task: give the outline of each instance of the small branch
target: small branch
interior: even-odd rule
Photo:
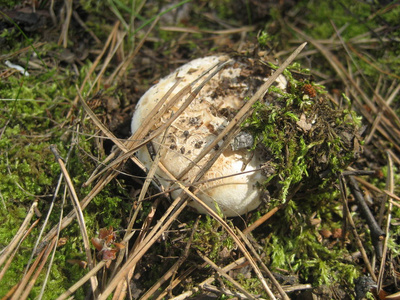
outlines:
[[[375,175],[376,173],[376,171],[370,170],[346,170],[348,171],[343,171],[342,174],[344,176],[356,176],[371,175]]]
[[[374,272],[363,245],[361,240],[356,230],[355,224],[347,204],[347,195],[345,182],[344,178],[340,174],[339,179],[339,185],[343,203],[344,213],[344,217],[346,217],[348,221],[352,231],[354,237],[363,259],[367,269],[370,274],[372,279],[376,282],[377,278]]]
[[[349,183],[350,189],[356,200],[362,216],[365,220],[367,224],[370,229],[372,241],[377,255],[380,259],[382,256],[382,247],[381,243],[385,236],[385,234],[376,221],[364,199],[363,195],[356,180],[353,176],[349,176],[350,181]]]

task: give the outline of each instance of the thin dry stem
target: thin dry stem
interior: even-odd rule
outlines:
[[[381,261],[377,283],[377,289],[378,293],[381,291],[386,262],[388,242],[390,237],[390,229],[392,209],[393,207],[390,197],[387,196],[384,202],[388,202],[385,233],[385,238],[383,244],[382,256]],[[393,163],[390,154],[388,154],[388,169],[387,184],[387,188],[392,194],[394,191],[394,180]]]
[[[30,228],[26,231],[21,239],[15,249],[12,253],[11,255],[8,259],[6,263],[2,269],[0,273],[0,281],[1,281],[12,262],[13,260],[13,259],[18,252],[18,250],[22,243],[27,237],[31,232],[34,227],[39,223],[40,219],[37,219],[36,221],[31,224]]]
[[[133,60],[136,56],[142,47],[144,43],[149,35],[153,30],[155,26],[158,22],[160,18],[159,15],[153,22],[150,27],[149,29],[143,37],[135,48],[133,52],[126,58],[120,64],[109,77],[106,82],[108,84],[112,84],[110,83],[115,82],[115,77],[117,77],[117,82],[119,82],[121,78],[126,72],[127,68],[131,65]]]
[[[202,288],[203,286],[211,284],[215,279],[215,277],[213,276],[208,278],[199,284],[198,283],[198,287],[194,287],[192,290],[184,292],[184,293],[173,298],[171,298],[171,300],[175,300],[186,299],[192,295],[192,294],[197,292],[200,290],[199,287]],[[225,272],[227,272],[241,265],[246,262],[246,257],[242,257],[221,269]],[[202,267],[203,267],[207,266],[205,262]]]
[[[81,232],[88,264],[90,270],[94,268],[94,263],[92,257],[90,248],[90,244],[88,236],[85,222],[79,200],[74,187],[71,179],[63,161],[60,156],[55,146],[51,146],[51,149],[54,154],[64,176],[70,195],[72,203],[74,207]],[[91,279],[92,292],[96,295],[98,286],[97,277],[93,276]]]
[[[243,26],[239,28],[220,30],[203,30],[185,27],[164,26],[160,26],[160,30],[177,32],[190,33],[196,34],[197,33],[203,33],[214,34],[223,35],[239,33],[246,32],[252,32],[255,30],[255,26]]]
[[[18,300],[23,292],[28,282],[40,261],[41,261],[42,257],[46,251],[46,248],[44,248],[39,254],[36,259],[34,263],[33,263],[28,271],[25,275],[17,285],[17,287],[15,291],[12,295],[11,300]]]
[[[101,295],[100,294],[98,300],[105,300],[110,295],[121,280],[129,271],[143,256],[147,251],[155,242],[170,225],[175,219],[183,210],[186,206],[187,202],[183,201],[181,197],[177,197],[162,218],[148,235],[144,241],[140,245],[136,252],[131,255],[128,259],[126,263],[122,266],[120,271],[117,276],[112,279]],[[161,220],[164,219],[165,223]]]
[[[75,291],[83,285],[92,277],[96,275],[98,271],[106,265],[106,263],[107,262],[103,261],[99,263],[91,270],[76,283],[72,286],[65,292],[56,299],[57,300],[64,300],[68,298],[69,296],[73,295]]]
[[[251,232],[261,225],[274,215],[281,207],[282,206],[277,206],[273,208],[264,215],[258,219],[251,225],[245,229],[243,230],[243,234],[245,234],[245,235]]]
[[[246,236],[246,234],[238,229],[237,230],[237,231],[242,239],[250,250],[252,254],[257,260],[268,277],[272,282],[281,295],[282,299],[289,300],[291,300],[290,299],[281,286],[267,267],[262,261],[261,257],[260,257],[255,249]],[[271,298],[271,293],[273,297],[271,290],[269,295]]]
[[[37,201],[34,201],[31,206],[24,220],[19,229],[9,244],[3,251],[0,256],[0,266],[5,262],[8,256],[12,254],[24,235],[25,232],[32,218],[35,214],[35,208],[37,207],[38,203]]]
[[[116,35],[120,23],[117,21],[114,26],[107,39],[103,48],[101,52],[96,58],[91,67],[88,71],[83,81],[79,90],[80,93],[82,93],[85,87],[87,82],[90,78],[98,65],[101,61],[114,36]],[[79,100],[79,95],[77,95],[74,100],[70,110],[69,111],[66,117],[67,121],[72,115],[73,111],[75,108]],[[94,84],[94,82],[91,88],[92,89]]]
[[[73,4],[73,0],[64,0],[64,9],[66,10],[66,14],[64,22],[63,22],[61,34],[58,43],[58,45],[62,45],[65,48],[69,47],[68,46],[68,32],[72,14],[73,8],[72,9]]]
[[[41,291],[38,297],[38,300],[42,300],[47,283],[51,270],[54,260],[55,254],[57,250],[57,246],[53,248],[53,252],[49,262],[48,270],[46,274],[46,276],[42,285]],[[63,198],[62,201],[60,214],[59,218],[58,229],[57,233],[55,237],[56,241],[60,240],[59,239],[61,224],[63,218],[65,202],[66,202],[67,186],[64,186]]]
[[[22,294],[19,299],[27,299],[37,279],[45,265],[50,254],[52,249],[55,247],[56,243],[56,238],[53,238],[52,243],[48,245],[39,265],[35,273],[32,277],[32,278],[29,282],[25,287]]]
[[[168,293],[171,298],[173,296],[171,292],[171,290],[175,288],[177,286],[183,281],[193,272],[197,269],[195,266],[191,266],[193,267],[190,267],[181,274],[180,275],[180,276],[171,281],[170,285],[162,292],[159,295],[156,300],[163,300]]]
[[[248,299],[257,299],[255,296],[250,293],[245,289],[236,281],[230,276],[221,268],[217,266],[214,262],[204,255],[199,251],[197,251],[197,254],[208,264],[215,270],[219,273],[218,274],[227,279],[233,286],[244,294],[247,298]],[[271,299],[276,299],[273,294],[272,295]]]
[[[162,276],[160,278],[145,294],[141,296],[140,300],[146,300],[152,296],[167,280],[175,275],[178,269],[187,258],[189,253],[190,248],[194,235],[194,234],[197,229],[199,219],[198,217],[192,229],[191,235],[188,242],[187,242],[184,250],[183,253],[174,265]]]

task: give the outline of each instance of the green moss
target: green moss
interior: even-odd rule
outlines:
[[[353,161],[359,151],[359,137],[357,132],[361,123],[353,112],[332,107],[324,96],[325,90],[320,86],[315,85],[307,79],[295,79],[291,71],[287,70],[284,73],[289,82],[287,91],[281,90],[277,87],[271,87],[269,92],[276,95],[267,99],[267,104],[259,102],[253,106],[254,110],[252,114],[243,124],[243,129],[252,133],[255,139],[252,150],[259,148],[265,152],[265,160],[269,166],[275,170],[264,183],[264,187],[269,189],[272,184],[276,189],[275,196],[283,202],[293,186],[301,181],[305,182],[311,187],[315,187],[317,183],[321,183],[320,179],[324,172],[334,175]],[[307,124],[299,123],[301,121]]]
[[[220,259],[220,252],[225,248],[227,250],[231,250],[236,246],[232,238],[222,227],[216,220],[207,215],[200,219],[198,227],[198,231],[195,233],[192,245],[196,249],[197,249],[203,253],[208,257],[213,260],[218,262]],[[228,220],[227,220],[228,224],[232,223]]]
[[[104,151],[97,151],[95,141],[90,135],[95,129],[91,121],[81,118],[81,112],[76,108],[69,119],[65,119],[72,106],[72,102],[76,95],[75,84],[80,85],[91,63],[82,66],[79,78],[72,72],[69,65],[63,68],[44,68],[37,70],[29,70],[31,76],[25,77],[17,72],[3,79],[0,83],[1,96],[0,105],[1,114],[0,123],[0,189],[1,193],[0,232],[0,244],[3,248],[9,243],[25,218],[27,210],[35,199],[39,200],[38,210],[45,214],[48,210],[60,172],[60,167],[49,148],[52,144],[56,145],[62,157],[67,158],[68,149],[73,148],[66,165],[80,199],[87,195],[91,188],[80,188],[97,164],[92,155],[98,155],[98,159],[102,159],[101,155]],[[82,241],[79,226],[75,223],[62,231],[62,237],[67,238],[67,244],[57,249],[51,276],[46,288],[45,299],[54,299],[82,277],[88,271],[67,262],[71,259],[86,259],[82,247]],[[85,217],[89,238],[93,237],[98,228],[112,226],[118,230],[130,209],[129,202],[122,203],[122,199],[129,198],[121,187],[104,188],[104,194],[99,194],[85,212]],[[35,229],[23,243],[5,276],[0,287],[0,297],[5,295],[21,279],[37,238],[39,229]],[[61,197],[58,197],[48,227],[54,226],[59,220]],[[36,50],[43,58],[47,58],[49,50],[52,55],[60,50],[55,46],[48,44]],[[29,297],[34,298],[39,294],[44,278],[43,271]],[[30,53],[23,52],[20,57],[14,56],[13,62],[26,62],[26,57],[30,57]],[[83,287],[76,294],[77,299],[85,298]],[[68,200],[64,214],[73,208]],[[75,125],[82,120],[79,127]],[[76,132],[77,127],[81,132]]]
[[[318,226],[310,224],[309,216],[318,211],[316,218],[322,221],[322,225],[328,228],[340,228],[341,222],[341,208],[340,204],[336,202],[334,194],[327,192],[316,196],[310,194],[300,201],[291,200],[287,205],[284,210],[280,211],[274,218],[279,219],[279,222],[273,222],[267,226],[263,230],[269,234],[265,240],[263,240],[266,254],[265,262],[273,269],[277,268],[288,270],[293,274],[298,274],[300,282],[306,282],[311,283],[315,286],[338,284],[342,284],[346,286],[353,283],[353,280],[362,274],[362,270],[350,259],[352,252],[356,250],[350,244],[343,248],[340,242],[332,239],[322,239],[318,231]],[[335,221],[339,222],[337,225]]]

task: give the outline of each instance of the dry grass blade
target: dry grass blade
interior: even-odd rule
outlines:
[[[128,151],[123,143],[100,121],[95,114],[86,103],[81,94],[79,90],[77,88],[77,91],[81,104],[85,111],[89,116],[95,124],[107,137],[109,139],[115,143],[122,151],[122,149],[126,150],[123,152],[128,152]],[[108,171],[112,166],[109,165],[108,168],[104,169],[103,171],[99,173],[95,176],[92,175],[90,179],[86,181],[85,186],[86,186],[101,175],[104,172]],[[133,156],[132,156],[130,157],[129,157],[133,162],[143,170],[146,171],[146,170],[142,163],[137,159]]]
[[[389,241],[390,233],[391,215],[393,206],[390,198],[385,196],[386,200],[382,202],[388,202],[385,233],[385,238],[383,244],[382,256],[381,261],[378,277],[377,286],[377,292],[379,293],[382,288],[382,283],[385,269],[387,253],[388,241]],[[387,188],[389,192],[393,193],[395,184],[394,185],[394,180],[393,163],[390,154],[388,154],[388,167],[387,184]]]
[[[135,49],[134,50],[115,70],[109,77],[106,82],[106,83],[110,84],[115,81],[115,77],[117,77],[117,82],[119,82],[121,78],[126,72],[127,68],[129,67],[139,51],[142,47],[148,36],[153,30],[155,26],[158,22],[160,18],[159,15],[153,22],[150,27],[149,29],[146,33],[142,38]]]
[[[183,253],[175,264],[162,276],[160,278],[143,296],[141,296],[140,300],[146,300],[154,295],[157,290],[170,278],[174,276],[178,269],[186,259],[188,256],[190,248],[194,235],[194,234],[197,229],[199,219],[198,217],[192,229],[191,235],[188,242],[187,242],[184,250]]]
[[[96,175],[96,177],[108,169],[116,166],[116,168],[125,160],[132,157],[133,153],[137,151],[137,149],[146,144],[154,138],[166,130],[166,128],[172,124],[190,104],[206,83],[227,64],[232,62],[228,60],[224,63],[218,64],[211,68],[203,74],[195,81],[187,85],[174,96],[170,101],[157,112],[154,107],[141,125],[124,146],[124,148],[130,149],[125,151],[125,153],[121,155],[109,164],[103,171]],[[170,119],[165,123],[154,131],[146,138],[144,138],[148,133],[150,129],[155,123],[161,114],[169,108],[177,101],[187,94],[190,94],[185,101]],[[198,81],[210,71],[214,68],[216,68],[192,93],[190,87]],[[108,160],[116,154],[112,153],[106,160]],[[161,101],[162,102],[167,98],[163,97]],[[92,180],[95,178],[93,175]]]
[[[64,46],[62,47],[67,48],[68,44],[68,32],[72,14],[73,8],[72,9],[73,4],[73,0],[64,0],[64,8],[63,8],[65,11],[65,19],[63,23],[62,28],[61,34],[59,39],[58,44]]]
[[[43,297],[51,270],[54,260],[55,254],[57,250],[57,246],[55,247],[54,247],[52,255],[50,259],[47,273],[41,289],[41,291],[38,297],[38,300],[41,300]],[[58,229],[56,236],[55,235],[55,240],[58,241],[59,239],[61,224],[63,218],[65,202],[66,202],[67,187],[65,185],[64,188],[63,199],[62,201],[60,214],[59,218]]]
[[[108,171],[104,176],[92,189],[88,195],[80,202],[80,206],[82,210],[84,209],[97,194],[100,193],[103,188],[118,175],[118,173],[113,171]],[[76,217],[75,210],[73,210],[62,220],[60,228],[59,228],[58,224],[52,228],[43,239],[42,243],[47,243],[57,234],[58,230],[62,230],[63,229],[71,223],[75,218]]]
[[[143,200],[152,181],[155,173],[157,169],[158,164],[165,151],[165,148],[160,147],[157,153],[152,166],[149,171],[140,193],[138,200],[139,204],[137,208],[128,225],[128,229],[126,231],[124,239],[125,240],[131,232],[137,215],[141,209]],[[151,210],[146,219],[142,227],[142,231],[140,232],[139,236],[136,240],[131,252],[134,252],[137,246],[141,243],[149,229],[151,223],[155,213],[156,207],[157,206],[153,205]],[[119,283],[118,287],[113,299],[124,299],[126,295],[126,291],[128,283],[131,279],[135,268],[131,268],[130,272],[129,272],[124,280]],[[168,127],[163,136],[162,143],[164,143],[168,133]],[[121,262],[123,255],[122,253],[118,256]],[[116,264],[115,271],[119,264]]]
[[[118,28],[120,23],[116,22],[106,41],[104,46],[101,52],[97,57],[88,71],[81,85],[81,88],[79,89],[80,93],[82,93],[84,89],[87,82],[92,75],[98,65],[101,61],[104,55],[112,40],[115,36],[117,33]],[[70,118],[79,100],[79,95],[77,95],[74,100],[71,108],[67,115],[66,119]]]
[[[374,121],[372,125],[372,127],[368,135],[365,140],[365,144],[367,144],[371,141],[379,124],[383,117],[384,110],[380,112],[379,112]],[[386,102],[387,104],[388,107],[396,97],[400,90],[400,85],[398,85],[393,92],[388,98]]]
[[[35,273],[32,277],[32,278],[26,286],[23,291],[22,295],[15,299],[27,299],[35,283],[43,268],[47,261],[49,254],[50,256],[51,250],[55,247],[57,239],[53,237],[52,243],[48,245],[39,265]]]
[[[103,261],[99,263],[83,277],[76,283],[72,286],[65,292],[56,299],[57,300],[64,300],[68,298],[69,296],[73,295],[76,290],[82,286],[92,277],[96,275],[98,271],[106,265],[106,263],[107,262]]]
[[[222,30],[202,30],[184,27],[163,26],[159,28],[161,29],[160,30],[177,32],[192,33],[196,34],[197,33],[202,33],[217,34],[222,35],[239,33],[252,32],[255,30],[255,26],[245,26],[238,28]]]
[[[186,206],[187,203],[181,197],[177,197],[171,205],[167,211],[148,235],[145,240],[141,243],[136,251],[130,256],[125,264],[121,268],[117,276],[112,279],[104,290],[102,294],[97,298],[100,300],[105,300],[113,291],[119,283],[124,278],[131,268],[137,264],[137,263],[146,252],[156,241],[175,219],[183,210]]]
[[[125,153],[131,153],[122,159],[118,157],[119,161],[113,161],[114,165],[118,165],[120,163],[125,159],[131,158],[135,164],[136,163],[145,173],[147,169],[133,156],[133,152],[137,150],[133,146],[137,140],[144,137],[150,129],[153,123],[150,121],[156,119],[155,115],[162,110],[163,112],[162,105],[166,99],[172,92],[180,82],[178,79],[177,82],[171,87],[167,93],[159,102],[149,114],[149,116],[155,116],[151,118],[147,118],[148,122],[144,122],[139,129],[138,132],[133,135],[129,138],[127,142],[123,143],[118,140],[114,135],[97,117],[87,104],[79,93],[79,98],[84,109],[88,114],[95,124],[103,133],[117,145],[119,150],[113,151],[103,162],[99,167],[97,167],[89,179],[85,182],[84,186],[88,186],[90,184],[104,172],[114,166],[113,165],[109,165],[101,171],[99,171],[102,166],[117,156],[121,151]],[[141,132],[140,137],[137,133]]]
[[[314,287],[310,284],[298,284],[291,286],[288,287],[286,286],[282,288],[286,291],[284,292],[295,292],[301,290],[310,290]]]
[[[154,300],[163,300],[169,293],[169,296],[172,296],[171,291],[180,283],[188,277],[191,273],[197,269],[197,268],[193,266],[191,267],[190,267],[181,274],[180,275],[180,276],[171,281],[170,285]]]
[[[393,73],[386,71],[382,69],[376,65],[371,61],[366,58],[362,54],[358,52],[353,45],[349,43],[348,46],[351,50],[354,53],[361,59],[370,65],[374,68],[381,73],[382,73],[394,78],[400,79],[400,76],[397,75]]]
[[[35,209],[36,209],[38,205],[38,201],[34,201],[29,210],[26,217],[25,218],[19,229],[12,240],[9,244],[2,252],[0,256],[0,267],[5,262],[8,256],[12,254],[24,235],[25,232],[31,220],[35,213]]]
[[[82,211],[79,200],[72,182],[64,163],[59,154],[55,146],[51,146],[51,150],[53,153],[60,167],[65,179],[76,214],[78,216],[77,218],[81,232],[84,245],[84,247],[90,270],[94,268],[94,263],[91,254],[90,245],[85,223],[84,217]],[[93,292],[96,296],[98,284],[97,279],[94,275],[91,279],[91,284]]]
[[[221,268],[217,266],[214,262],[207,257],[203,255],[200,251],[197,251],[197,254],[208,264],[214,269],[218,272],[218,274],[227,279],[235,288],[243,293],[247,298],[248,299],[258,299],[253,295],[251,294],[245,289],[236,281],[230,276]],[[272,295],[271,299],[276,299],[273,294]]]
[[[192,290],[184,292],[184,293],[173,298],[171,298],[171,300],[175,300],[186,299],[195,293],[199,292],[199,287],[202,288],[207,285],[211,284],[215,279],[214,276],[208,278],[199,284],[198,283],[198,287],[193,287]],[[246,262],[246,257],[242,257],[221,269],[225,272],[227,272],[241,265]],[[202,267],[206,267],[206,263],[205,262]]]
[[[73,16],[76,21],[88,32],[95,41],[97,44],[101,44],[101,41],[95,34],[84,22],[80,17],[78,13],[74,10],[73,12]]]
[[[40,219],[38,219],[34,222],[33,222],[29,229],[26,231],[18,243],[18,244],[14,250],[11,255],[2,269],[0,273],[0,281],[1,281],[12,262],[13,260],[13,259],[18,252],[18,250],[20,246],[22,243],[31,232],[34,227],[39,223]]]
[[[237,231],[242,239],[250,250],[251,252],[260,264],[262,268],[277,289],[281,295],[282,299],[289,300],[291,300],[290,299],[281,286],[267,267],[262,261],[261,258],[250,242],[247,238],[244,232],[242,233],[238,228]]]
[[[308,36],[299,29],[289,23],[288,26],[306,40],[313,44],[327,60],[331,65],[345,85],[349,87],[349,90],[352,95],[359,110],[370,124],[373,124],[374,120],[373,116],[370,113],[365,107],[364,102],[368,107],[372,113],[376,114],[379,112],[378,108],[374,103],[367,95],[360,85],[346,69],[337,57],[324,46],[317,41]],[[390,124],[384,128],[381,126],[377,126],[377,130],[400,152],[400,147],[396,141],[399,135],[392,132],[391,127],[396,128],[396,124],[400,124],[400,120],[396,113],[389,107],[379,94],[372,90],[379,105],[388,113],[395,122],[386,121],[385,123]],[[358,94],[363,99],[364,103],[359,99]]]
[[[243,230],[243,234],[245,234],[245,235],[251,232],[265,222],[277,212],[282,206],[281,205],[273,208],[264,215],[258,219],[252,224],[250,226]]]
[[[22,293],[23,293],[26,286],[29,280],[36,269],[46,251],[47,251],[47,247],[43,249],[42,250],[37,257],[34,263],[33,263],[28,271],[17,285],[16,289],[13,293],[11,298],[12,300],[16,300],[20,299]],[[8,299],[11,295],[10,296],[5,299]]]
[[[31,256],[27,264],[26,269],[27,270],[37,250],[40,241],[44,233],[53,210],[56,199],[58,195],[59,189],[60,189],[63,178],[63,173],[61,173],[58,180],[53,197],[52,196],[52,201],[49,208],[48,208],[46,217],[44,221],[36,242],[33,248]],[[67,162],[68,160],[71,152],[74,147],[72,146],[69,151],[66,160]]]

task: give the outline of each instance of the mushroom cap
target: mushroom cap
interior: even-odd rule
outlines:
[[[250,67],[244,60],[233,59],[232,63],[223,68],[207,82],[191,103],[171,125],[162,145],[162,134],[151,140],[155,151],[159,150],[160,146],[164,147],[161,162],[174,176],[184,182],[189,183],[215,154],[216,150],[212,150],[194,166],[181,178],[181,173],[200,153],[207,146],[211,143],[229,122],[230,120],[243,105],[246,98],[250,98],[257,88],[268,79],[264,76],[257,79],[257,86],[251,87],[244,79],[243,70]],[[259,169],[262,163],[256,150],[251,152],[247,149],[239,149],[228,147],[222,153],[196,186],[199,190],[197,196],[216,212],[218,204],[219,209],[224,215],[229,217],[241,215],[257,208],[261,202],[260,196],[261,192],[258,184],[266,179]],[[139,101],[133,116],[131,129],[134,134],[147,116],[155,106],[180,78],[180,82],[164,102],[166,103],[183,88],[197,79],[205,72],[216,65],[229,59],[226,55],[204,57],[193,60],[179,68],[150,88]],[[156,129],[166,122],[179,108],[190,93],[186,94],[179,100],[157,120],[152,130]],[[147,168],[151,167],[153,161],[146,146],[137,150],[137,157]],[[177,187],[162,170],[157,169],[156,176],[165,189],[173,189]],[[195,208],[200,213],[207,213],[197,202],[192,201],[188,204]],[[281,75],[277,81],[279,86],[284,88],[287,80]],[[175,189],[171,194],[173,198],[180,194],[181,189]],[[206,78],[208,73],[192,87],[192,91]]]

